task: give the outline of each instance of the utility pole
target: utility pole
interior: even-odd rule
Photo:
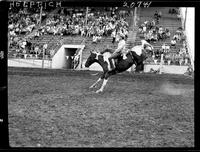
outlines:
[[[185,12],[185,13],[184,26],[184,32],[186,27],[187,14],[187,6]]]
[[[40,12],[40,19],[39,26],[41,26],[42,18],[42,13],[43,7],[41,5]]]
[[[134,26],[137,26],[137,7],[135,7],[134,12]]]
[[[44,68],[44,63],[45,53],[47,49],[47,44],[44,44],[43,47],[43,55],[42,64],[42,68]]]
[[[85,27],[87,25],[88,15],[88,7],[86,7],[86,14],[85,23]]]
[[[42,68],[44,68],[44,62],[45,50],[43,46],[43,53],[42,64]]]
[[[40,12],[40,17],[39,28],[41,26],[42,18],[42,9],[43,9],[41,5]],[[42,68],[44,68],[44,60],[45,50],[43,46],[43,53],[42,64]]]

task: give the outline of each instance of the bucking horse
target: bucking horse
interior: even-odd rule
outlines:
[[[135,51],[131,51],[135,49],[131,49],[123,58],[123,55],[120,55],[116,61],[112,59],[113,65],[115,65],[116,66],[112,69],[111,69],[109,60],[108,59],[111,55],[113,51],[114,50],[108,49],[107,49],[102,52],[95,51],[90,51],[90,54],[87,60],[86,59],[85,67],[89,67],[91,65],[96,62],[97,63],[101,66],[103,70],[103,74],[101,76],[95,83],[90,86],[90,88],[94,88],[102,79],[103,81],[103,83],[100,89],[95,92],[98,93],[103,92],[104,88],[106,85],[109,77],[118,73],[126,71],[128,69],[134,64],[136,65],[136,71],[143,70],[144,65],[143,62],[145,59],[146,58],[142,56],[138,56],[138,55]]]

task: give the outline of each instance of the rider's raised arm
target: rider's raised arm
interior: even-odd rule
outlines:
[[[117,52],[121,52],[124,48],[126,43],[124,42],[126,41],[120,41],[118,45],[118,48],[114,51]]]

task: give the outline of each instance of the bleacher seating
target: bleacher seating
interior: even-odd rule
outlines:
[[[152,21],[154,18],[154,14],[156,10],[162,12],[162,16],[160,20],[159,19],[159,24],[157,24],[157,26],[161,26],[165,28],[169,29],[170,33],[171,33],[170,38],[168,38],[162,41],[156,41],[156,43],[151,43],[153,46],[155,51],[156,50],[160,50],[163,44],[170,46],[171,45],[171,41],[177,29],[182,26],[181,24],[181,20],[177,18],[177,16],[176,15],[172,15],[167,12],[169,12],[169,8],[165,7],[155,8],[151,7],[153,8],[141,8],[139,12],[139,19],[138,25],[140,25],[144,23],[146,21]],[[178,52],[179,50],[183,45],[182,41],[177,41],[176,46],[175,48],[170,48],[170,53],[174,53],[174,54]],[[141,38],[145,38],[143,36],[143,34],[139,33],[139,31],[138,30],[136,37],[136,41],[135,39],[134,45],[141,45]],[[152,62],[150,63],[154,63],[152,59],[146,59],[150,61]]]
[[[92,38],[93,37],[82,36],[79,34],[75,34],[63,35],[59,33],[57,34],[44,33],[41,35],[37,37],[35,37],[35,33],[37,32],[40,27],[39,25],[36,25],[36,27],[32,32],[27,35],[23,36],[26,38],[31,37],[33,37],[28,40],[32,43],[33,48],[33,50],[35,46],[39,46],[42,51],[43,44],[48,44],[46,55],[50,58],[53,56],[51,52],[53,49],[54,55],[63,44],[73,44],[80,45],[84,40],[85,47],[83,51],[83,60],[85,60],[89,55],[90,50],[97,50],[102,51],[107,47],[114,49],[118,48],[117,47],[117,43],[112,44],[112,38],[109,34],[108,36],[103,35],[100,41],[96,43],[93,43]],[[170,42],[178,27],[181,27],[181,23],[180,19],[178,19],[176,15],[172,15],[168,13],[169,9],[169,8],[165,7],[155,8],[151,7],[149,8],[140,8],[137,14],[138,14],[139,19],[136,27],[132,26],[133,22],[133,16],[130,15],[126,17],[126,21],[129,25],[128,34],[128,38],[126,42],[126,48],[129,49],[136,45],[140,45],[141,43],[141,39],[143,35],[138,32],[138,26],[145,22],[146,20],[151,22],[154,17],[155,10],[160,11],[162,12],[162,16],[159,22],[158,26],[162,26],[169,29],[169,30],[171,34],[170,38],[167,39],[163,41],[157,41],[156,43],[152,43],[153,47],[154,45],[154,50],[160,50],[163,43],[167,44],[165,45],[170,45],[171,42]],[[19,55],[20,53],[15,50],[17,49],[11,49],[13,50],[9,50],[9,57],[13,56],[15,57],[19,56],[28,57],[37,57],[38,55],[36,54],[30,55],[27,53],[22,53]],[[52,18],[52,16],[58,14],[59,10],[55,9],[50,13],[48,13],[52,15],[47,15],[46,19],[42,21],[41,26],[41,28],[45,26],[48,19],[48,17]],[[176,53],[182,46],[182,40],[181,42],[177,42],[176,47],[177,48],[171,48],[171,53]],[[147,61],[152,61],[151,59],[147,59]],[[101,11],[104,11],[104,9],[101,9]],[[100,12],[104,14],[105,14],[105,12]]]

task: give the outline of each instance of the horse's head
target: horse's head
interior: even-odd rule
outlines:
[[[90,55],[86,61],[85,66],[86,67],[88,67],[93,64],[93,63],[98,61],[98,55],[101,53],[94,51],[90,51]]]

